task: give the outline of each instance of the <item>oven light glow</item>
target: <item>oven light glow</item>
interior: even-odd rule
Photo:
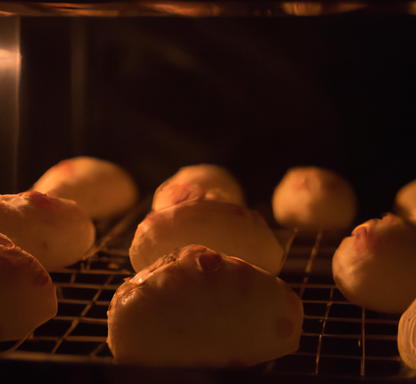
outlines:
[[[17,69],[20,68],[20,64],[21,58],[20,52],[16,51],[12,51],[3,49],[0,49],[0,67],[1,75],[3,78],[6,74],[2,72],[8,70],[12,70],[17,73]],[[12,73],[8,74],[11,75],[17,79],[17,76]]]

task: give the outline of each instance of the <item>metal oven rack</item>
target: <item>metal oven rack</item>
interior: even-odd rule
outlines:
[[[299,294],[303,302],[305,315],[299,351],[258,368],[265,375],[294,375],[304,377],[322,377],[351,378],[355,380],[380,379],[388,377],[401,377],[403,369],[396,343],[396,339],[399,316],[385,315],[363,309],[349,303],[336,288],[331,273],[331,258],[340,240],[328,239],[319,232],[315,238],[291,237],[287,258],[280,276]],[[3,358],[10,360],[49,360],[62,362],[101,363],[107,365],[112,363],[112,357],[106,343],[107,331],[107,309],[114,293],[126,277],[131,276],[134,272],[129,262],[128,251],[137,224],[144,211],[142,207],[126,218],[101,239],[99,251],[89,259],[63,271],[50,274],[57,287],[59,304],[57,316],[35,330],[33,334]]]

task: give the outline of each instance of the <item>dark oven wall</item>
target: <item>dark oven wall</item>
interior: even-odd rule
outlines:
[[[206,162],[227,166],[243,183],[251,207],[268,206],[274,187],[287,169],[295,165],[318,165],[336,170],[351,181],[360,199],[360,220],[377,216],[390,209],[397,189],[416,177],[413,130],[415,126],[416,21],[412,16],[370,15],[357,12],[321,17],[245,18],[64,18],[60,17],[22,18],[21,40],[22,64],[21,120],[17,190],[25,190],[48,168],[63,158],[79,155],[88,155],[109,159],[127,168],[134,176],[143,192],[151,193],[162,181],[184,165]]]

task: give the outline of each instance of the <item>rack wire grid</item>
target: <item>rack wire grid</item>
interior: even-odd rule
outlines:
[[[398,377],[404,369],[397,348],[397,335],[399,316],[387,315],[363,309],[348,302],[338,290],[332,278],[331,263],[332,257],[339,243],[318,233],[314,238],[292,236],[287,248],[287,258],[279,276],[295,290],[303,301],[304,311],[303,331],[298,351],[268,363],[263,368],[268,372],[285,374],[350,377],[359,379],[389,377]],[[58,293],[58,313],[55,317],[35,330],[31,336],[7,353],[7,359],[48,359],[53,357],[59,361],[112,362],[113,358],[107,344],[107,309],[114,294],[125,278],[135,274],[127,255],[139,217],[145,213],[142,207],[122,221],[101,239],[98,252],[92,257],[60,272],[50,273]]]

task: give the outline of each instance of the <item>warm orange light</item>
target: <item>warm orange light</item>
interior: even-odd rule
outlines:
[[[304,2],[285,2],[281,4],[283,9],[287,14],[298,16],[316,16],[325,14],[340,13],[352,11],[364,8],[368,5],[360,3],[332,3]]]
[[[10,71],[17,72],[17,71],[20,66],[20,61],[21,57],[19,51],[13,51],[2,49],[0,49],[0,71],[2,71],[2,77],[3,75],[3,71]],[[11,76],[11,73],[7,74]],[[16,75],[13,76],[16,77]]]
[[[413,1],[409,3],[408,9],[408,13],[414,15],[416,15],[416,1]]]
[[[155,5],[147,4],[147,8],[151,8],[157,11],[169,14],[184,16],[193,17],[214,16],[218,16],[219,12],[219,8],[214,4],[205,3],[198,4],[181,3],[177,4],[153,4]]]

